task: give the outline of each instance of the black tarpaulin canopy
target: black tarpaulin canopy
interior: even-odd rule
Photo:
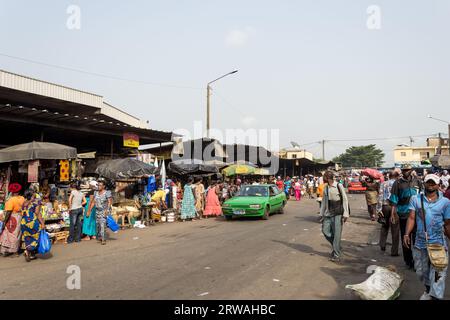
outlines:
[[[99,164],[95,172],[99,175],[106,178],[114,180],[128,179],[133,178],[138,178],[146,175],[150,175],[158,173],[158,168],[138,160],[131,158],[124,158],[122,159],[108,160]]]
[[[16,161],[39,160],[48,160],[55,159],[53,160],[68,159],[75,159],[77,156],[77,152],[76,148],[71,147],[59,144],[46,142],[38,142],[34,141],[30,143],[21,144],[2,149],[0,151],[0,163],[11,162]]]
[[[194,161],[189,161],[187,162],[181,161],[179,162],[173,162],[169,163],[168,169],[173,173],[180,175],[200,175],[219,174],[218,166],[212,165],[201,163],[197,163]]]

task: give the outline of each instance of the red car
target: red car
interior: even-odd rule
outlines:
[[[364,187],[360,181],[355,179],[354,179],[349,182],[348,191],[350,193],[362,193],[366,191],[366,187]]]

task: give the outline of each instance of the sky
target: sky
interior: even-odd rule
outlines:
[[[315,0],[247,1],[190,0],[138,1],[74,0],[0,1],[0,69],[49,81],[102,95],[111,104],[149,122],[151,129],[169,131],[184,129],[193,131],[195,121],[206,121],[206,83],[233,70],[240,71],[214,83],[211,99],[211,127],[221,130],[240,128],[262,130],[278,130],[280,147],[289,147],[291,141],[298,142],[320,159],[322,148],[316,141],[327,140],[325,153],[327,160],[351,146],[373,143],[385,151],[387,164],[393,164],[393,146],[410,142],[408,136],[423,136],[415,138],[415,145],[425,144],[425,135],[448,131],[445,124],[427,118],[428,114],[450,121],[450,43],[448,39],[450,28],[450,2],[446,0],[370,0]],[[349,141],[331,141],[374,138],[383,140]],[[85,71],[77,72],[51,66],[47,64]],[[5,55],[43,63],[39,64],[11,58]],[[79,9],[79,20],[74,16],[73,5]],[[375,5],[378,11],[370,9]]]

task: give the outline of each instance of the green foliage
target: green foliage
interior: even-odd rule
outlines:
[[[383,160],[385,155],[382,150],[377,148],[374,144],[364,146],[353,146],[347,149],[344,153],[333,159],[333,162],[337,162],[341,163],[345,167],[370,167],[381,166],[384,162]]]

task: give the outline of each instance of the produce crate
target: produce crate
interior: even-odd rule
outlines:
[[[63,231],[55,233],[54,234],[54,243],[64,243],[66,242],[68,237],[69,237],[69,231]]]

